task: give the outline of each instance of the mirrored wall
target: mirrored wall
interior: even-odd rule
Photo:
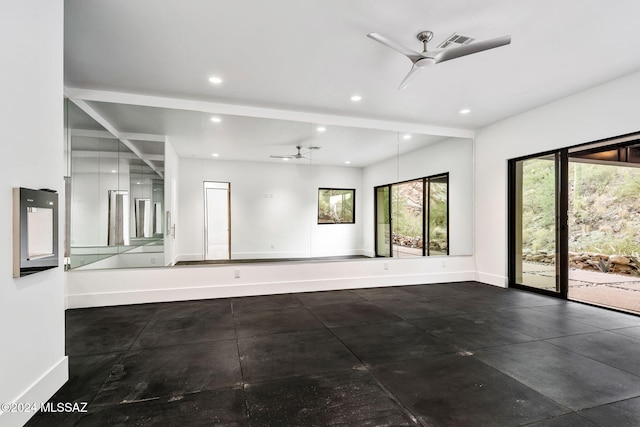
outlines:
[[[73,106],[69,111],[91,124],[71,125],[72,179],[72,268],[117,254],[161,250],[163,230],[172,229],[171,246],[167,258],[179,264],[243,261],[292,260],[312,258],[369,258],[394,255],[376,253],[376,187],[432,176],[447,176],[447,217],[438,227],[446,242],[425,252],[430,256],[471,255],[473,248],[473,190],[473,141],[469,139],[335,125],[325,123],[292,121],[101,102],[87,102],[90,108],[114,127],[133,135],[163,135],[177,155],[176,175],[170,178],[176,200],[164,201],[162,176],[148,167],[123,141],[102,135],[106,131]],[[96,265],[100,268],[135,266],[113,261]],[[423,226],[432,233],[422,238],[436,243],[435,227]],[[90,196],[80,190],[81,186],[91,187],[92,203],[83,202]],[[423,202],[419,209],[436,209]],[[96,213],[86,207],[102,205]],[[429,221],[426,210],[419,221]]]
[[[144,267],[164,264],[163,236],[164,232],[164,179],[157,165],[144,160],[139,154],[144,154],[144,144],[136,146],[135,141],[124,141],[117,138],[71,100],[66,99],[67,165],[67,235],[65,251],[66,269]],[[163,142],[154,142],[154,160],[159,161],[158,153],[164,153]]]

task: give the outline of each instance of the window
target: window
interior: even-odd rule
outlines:
[[[444,255],[449,255],[448,208],[448,173],[375,187],[376,256],[389,257],[402,257]]]
[[[355,189],[338,189],[320,188],[318,192],[318,224],[351,224],[355,223]]]

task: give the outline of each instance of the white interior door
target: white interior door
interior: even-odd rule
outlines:
[[[205,211],[205,260],[211,260],[230,259],[230,224],[229,183],[213,182],[204,182]]]

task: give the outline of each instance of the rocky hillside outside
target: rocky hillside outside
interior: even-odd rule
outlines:
[[[599,271],[632,274],[640,274],[640,168],[569,162],[569,244],[571,267]],[[523,256],[525,260],[541,262],[554,262],[555,222],[554,209],[555,201],[553,160],[536,159],[525,163],[523,171]]]
[[[423,180],[418,180],[394,185],[392,192],[393,228],[393,243],[400,246],[415,248],[422,248],[423,244],[423,197]],[[447,183],[431,182],[430,187],[429,238],[430,250],[434,253],[446,253],[447,249]]]

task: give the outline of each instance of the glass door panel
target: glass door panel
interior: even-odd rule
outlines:
[[[428,196],[429,204],[427,220],[428,224],[428,240],[427,255],[448,255],[449,251],[448,246],[448,175],[430,178],[428,182]]]
[[[391,206],[392,212],[392,225],[393,257],[404,257],[423,256],[424,238],[423,210],[424,204],[424,179],[420,179],[391,185],[392,202]]]
[[[606,146],[597,151],[593,149],[573,152],[569,159],[569,233],[569,274],[568,299],[640,314],[640,216],[638,212],[640,188],[640,145],[634,144],[630,146]]]
[[[376,256],[383,257],[391,257],[391,247],[390,232],[391,228],[390,211],[389,186],[375,188],[376,218],[376,240],[375,244]]]
[[[515,187],[513,212],[514,218],[514,275],[512,279],[515,284],[551,292],[560,292],[560,287],[558,247],[558,185],[559,153],[517,161],[515,163],[514,177]]]

